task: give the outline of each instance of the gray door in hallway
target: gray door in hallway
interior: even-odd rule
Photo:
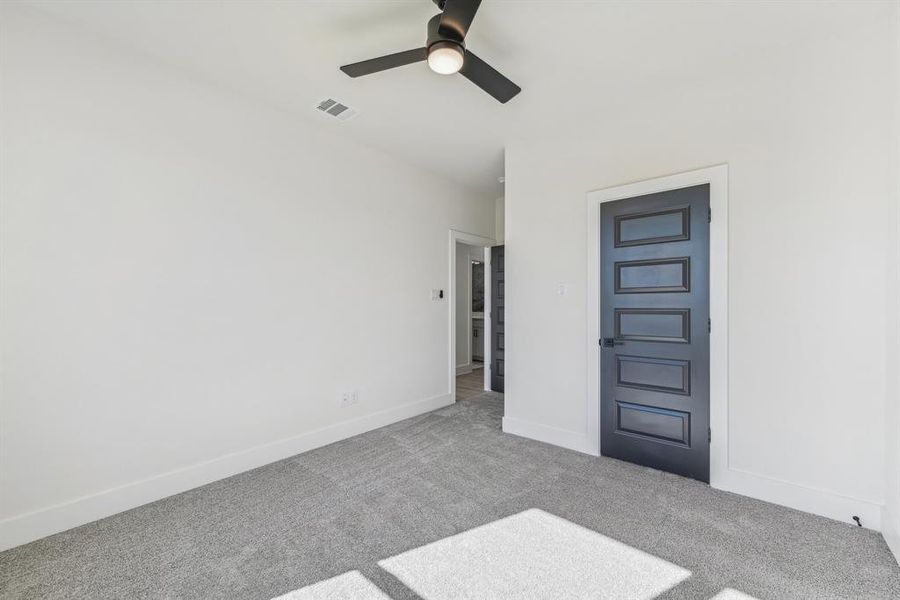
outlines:
[[[505,258],[504,246],[496,246],[491,248],[491,358],[490,365],[491,371],[490,378],[492,391],[504,393],[504,338],[505,316],[504,312]]]
[[[601,454],[709,482],[709,330],[709,185],[702,185],[609,202],[601,205]]]

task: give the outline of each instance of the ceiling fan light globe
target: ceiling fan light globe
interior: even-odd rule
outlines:
[[[462,67],[464,60],[464,54],[462,49],[459,45],[448,42],[439,42],[434,44],[429,48],[428,55],[428,64],[432,71],[444,75],[456,74]]]

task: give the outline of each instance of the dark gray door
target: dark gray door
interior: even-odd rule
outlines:
[[[601,204],[601,454],[709,482],[709,185],[701,185]]]
[[[504,324],[505,320],[504,309],[504,281],[505,257],[504,246],[493,246],[491,250],[491,385],[492,391],[504,392]]]

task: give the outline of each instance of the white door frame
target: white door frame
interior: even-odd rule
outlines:
[[[496,243],[493,239],[469,233],[451,229],[449,233],[449,260],[450,268],[449,287],[449,358],[448,362],[449,384],[449,391],[452,401],[456,402],[456,259],[456,242],[486,248],[485,277],[485,305],[489,306],[491,292],[489,283],[490,255],[489,248]],[[484,354],[485,364],[485,381],[488,382],[488,367],[490,359],[490,349],[486,341]],[[489,340],[491,323],[488,309],[485,313],[485,340]]]
[[[710,427],[712,431],[710,446],[710,486],[723,488],[728,470],[728,337],[728,165],[723,164],[696,170],[588,192],[587,197],[588,228],[587,319],[588,427],[588,436],[593,454],[599,455],[600,443],[600,392],[601,378],[599,341],[600,337],[600,204],[605,202],[708,183],[710,187],[710,204],[712,219],[710,227],[710,315],[712,326],[710,337]]]
[[[484,300],[483,321],[483,389],[487,391],[491,390],[492,352],[491,338],[492,316],[491,301],[492,297],[491,272],[491,248],[496,242],[490,246],[484,246],[483,259]]]

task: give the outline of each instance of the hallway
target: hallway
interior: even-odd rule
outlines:
[[[484,364],[479,362],[475,368],[470,373],[457,375],[456,380],[456,400],[458,401],[467,399],[478,395],[484,393]]]

